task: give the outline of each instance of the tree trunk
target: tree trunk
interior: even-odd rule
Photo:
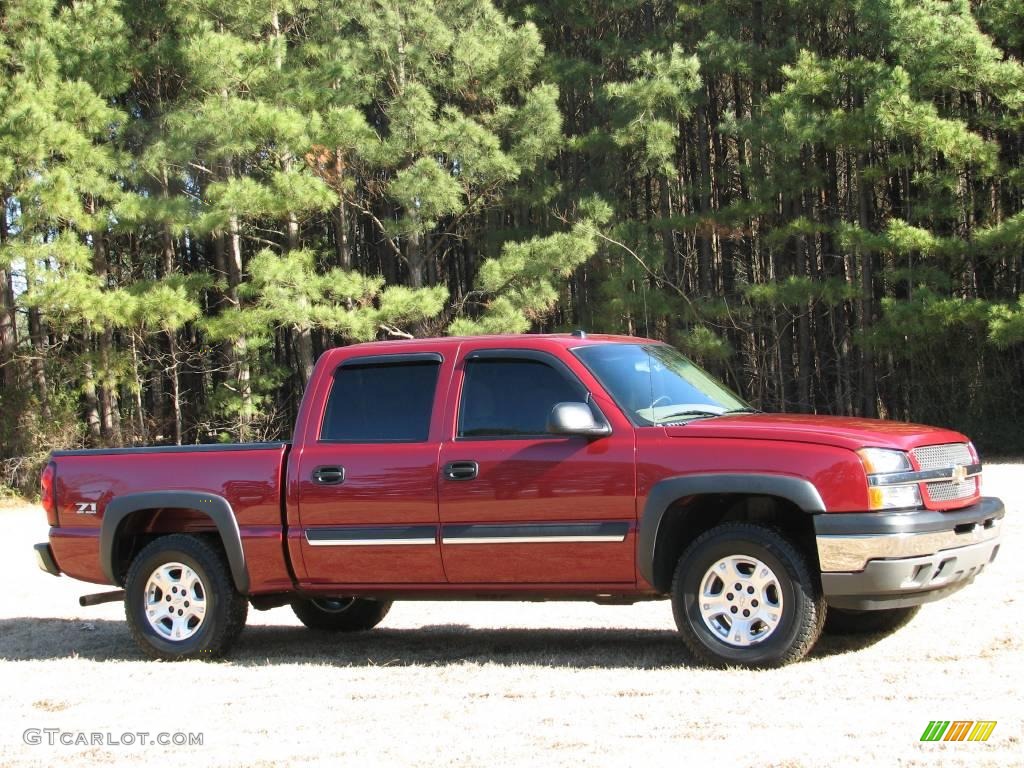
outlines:
[[[113,334],[109,323],[105,323],[98,337],[99,364],[100,368],[98,392],[100,408],[102,437],[110,443],[117,445],[121,442],[119,418],[115,419],[114,411],[117,407],[116,380],[112,367]],[[107,289],[108,273],[108,263],[106,249],[106,234],[104,230],[98,229],[92,233],[93,242],[92,259],[93,274],[101,281],[101,290]],[[95,198],[90,197],[88,207],[90,214],[95,215],[97,211],[97,204]]]
[[[314,355],[311,329],[307,327],[297,328],[295,332],[295,352],[303,389],[307,385],[312,375],[315,362]]]
[[[406,239],[405,259],[408,267],[409,275],[409,283],[412,288],[422,288],[425,283],[425,261],[422,250],[422,235],[418,232],[413,232]]]
[[[699,165],[699,176],[696,180],[698,208],[701,217],[697,232],[698,252],[698,278],[700,290],[703,295],[710,295],[713,290],[713,229],[710,217],[711,209],[710,195],[711,189],[711,169],[709,139],[707,124],[707,107],[705,102],[696,109],[694,117],[697,131],[697,158]]]
[[[862,339],[872,326],[874,321],[874,254],[871,248],[859,248],[861,273],[859,327]],[[866,417],[877,417],[877,399],[874,355],[869,345],[862,341],[860,380],[862,415]],[[867,153],[859,153],[857,162],[858,174],[857,180],[858,212],[859,223],[864,233],[868,233],[871,222],[871,209],[870,190],[865,174],[870,164]]]
[[[798,348],[797,352],[798,358],[797,396],[799,410],[806,413],[810,411],[810,389],[812,360],[810,316],[813,309],[813,302],[805,302],[798,309],[797,326]],[[808,235],[797,235],[796,250],[797,263],[795,268],[799,277],[811,277],[810,265],[808,255]],[[810,218],[807,208],[806,192],[800,191],[796,214]],[[801,154],[804,162],[809,166],[806,149]]]
[[[252,400],[251,377],[247,339],[244,334],[240,334],[232,343],[232,354],[233,374],[240,400],[238,424],[238,439],[243,442],[247,440],[252,418]],[[238,289],[242,280],[242,261],[240,228],[237,216],[231,216],[229,222],[229,231],[227,260],[228,272],[228,299],[231,305],[229,311],[240,311],[240,299]]]
[[[348,270],[352,268],[352,262],[349,241],[349,226],[346,205],[339,191],[338,203],[335,208],[333,221],[336,258],[338,266],[343,269]],[[339,148],[335,153],[335,164],[336,182],[340,188],[344,171],[343,153]]]
[[[174,239],[170,228],[166,223],[160,228],[161,234],[161,257],[162,277],[167,277],[171,275],[175,272],[175,258]],[[170,200],[170,186],[166,167],[164,167],[161,182],[161,194],[165,201]]]
[[[134,404],[136,412],[136,419],[135,428],[137,432],[136,438],[144,444],[148,442],[148,435],[145,420],[145,414],[143,400],[143,384],[140,369],[141,366],[136,338],[134,334],[131,337],[130,345],[132,360],[132,365],[135,379],[134,396]]]
[[[168,370],[171,387],[171,398],[172,404],[175,445],[182,445],[182,416],[178,348],[176,334],[171,331],[167,332],[171,357],[171,363]]]
[[[44,422],[49,421],[51,417],[48,386],[45,365],[45,358],[47,353],[42,320],[38,308],[32,307],[28,313],[29,334],[33,350],[31,370],[36,393],[39,400],[40,413]]]
[[[10,273],[6,267],[0,267],[0,381],[8,391],[16,387],[19,378],[15,360],[17,349],[17,331],[15,309],[15,301]],[[8,197],[4,194],[0,199],[0,247],[7,243],[8,236],[8,228],[7,213]]]
[[[101,439],[101,427],[95,377],[92,362],[89,357],[91,350],[91,334],[86,330],[83,334],[82,391],[84,414],[87,428],[91,444],[96,445]]]

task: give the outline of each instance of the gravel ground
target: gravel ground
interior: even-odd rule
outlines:
[[[227,662],[164,664],[144,660],[131,641],[119,603],[79,609],[76,598],[95,587],[45,575],[35,568],[31,544],[46,539],[45,517],[39,508],[9,505],[0,511],[4,532],[0,543],[0,765],[167,765],[173,762],[215,766],[334,764],[438,766],[722,764],[731,766],[1022,765],[1022,574],[1014,565],[1024,539],[1024,465],[987,465],[984,492],[1002,497],[1009,507],[1001,555],[970,588],[924,609],[912,623],[892,635],[850,640],[824,638],[809,659],[776,671],[716,671],[694,668],[674,633],[669,604],[661,602],[614,608],[572,603],[398,603],[378,630],[354,638],[327,638],[302,628],[287,608],[253,613],[236,651]],[[987,743],[919,743],[926,724],[932,719],[999,721]],[[94,745],[57,743],[25,744],[25,729],[54,729],[115,742]],[[120,743],[138,733],[202,733],[202,746],[163,746]]]

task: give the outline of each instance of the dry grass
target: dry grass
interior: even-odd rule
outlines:
[[[29,545],[45,538],[45,520],[37,508],[0,511],[0,586],[0,765],[196,764],[201,765],[481,765],[730,765],[1021,765],[1022,597],[1024,578],[1016,567],[1024,535],[1021,517],[1024,468],[1004,465],[987,467],[986,493],[1002,496],[1010,508],[1002,554],[971,588],[925,609],[914,622],[894,635],[853,642],[825,638],[807,661],[775,672],[715,671],[693,668],[674,635],[668,604],[652,603],[622,608],[580,604],[456,603],[398,603],[380,629],[351,639],[324,637],[301,628],[287,609],[253,614],[235,654],[228,662],[167,664],[145,661],[132,644],[118,604],[79,609],[76,598],[94,587],[37,572]],[[27,746],[21,740],[25,728],[123,732],[204,731],[203,747]],[[920,744],[918,739],[930,719],[987,719],[1000,721],[988,743]]]

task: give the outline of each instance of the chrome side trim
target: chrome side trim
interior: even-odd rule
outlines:
[[[574,543],[621,542],[625,540],[625,534],[621,535],[565,536],[510,536],[496,537],[443,537],[442,542],[449,545],[470,544],[513,544],[536,543]]]
[[[437,545],[436,525],[415,525],[413,526],[389,526],[367,527],[363,526],[311,528],[305,530],[305,541],[311,546],[404,546]]]
[[[627,539],[630,523],[608,522],[509,524],[451,524],[442,526],[441,541],[448,545],[473,544],[574,543],[621,543]],[[414,525],[410,526],[350,526],[311,528],[305,529],[305,539],[309,546],[401,546],[434,545],[438,544],[437,527],[432,525]]]
[[[822,535],[816,537],[821,572],[851,572],[862,571],[870,560],[906,558],[930,555],[947,550],[954,551],[959,548],[997,539],[1001,534],[1001,519],[994,519],[988,525],[977,524],[969,531],[958,533],[952,530],[912,534]]]
[[[622,543],[629,533],[629,522],[609,522],[506,524],[451,524],[442,526],[442,542],[447,545],[478,544],[532,544],[555,543]]]
[[[307,543],[311,546],[397,546],[420,545],[432,545],[436,543],[436,538],[399,539],[395,538],[389,539],[347,539],[343,538],[335,539],[322,539],[310,540],[307,534]]]
[[[967,479],[978,476],[982,473],[982,466],[979,462],[965,467],[967,473],[961,478],[956,478],[956,466],[938,469],[877,474],[868,476],[868,483],[872,486],[911,485],[924,482],[947,481],[953,481],[962,482]]]

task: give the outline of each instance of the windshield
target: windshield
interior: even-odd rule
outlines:
[[[717,416],[726,413],[755,410],[672,347],[662,344],[625,344],[613,343],[581,347],[572,351],[591,371],[614,399],[637,424],[650,426],[684,422],[694,418]]]

